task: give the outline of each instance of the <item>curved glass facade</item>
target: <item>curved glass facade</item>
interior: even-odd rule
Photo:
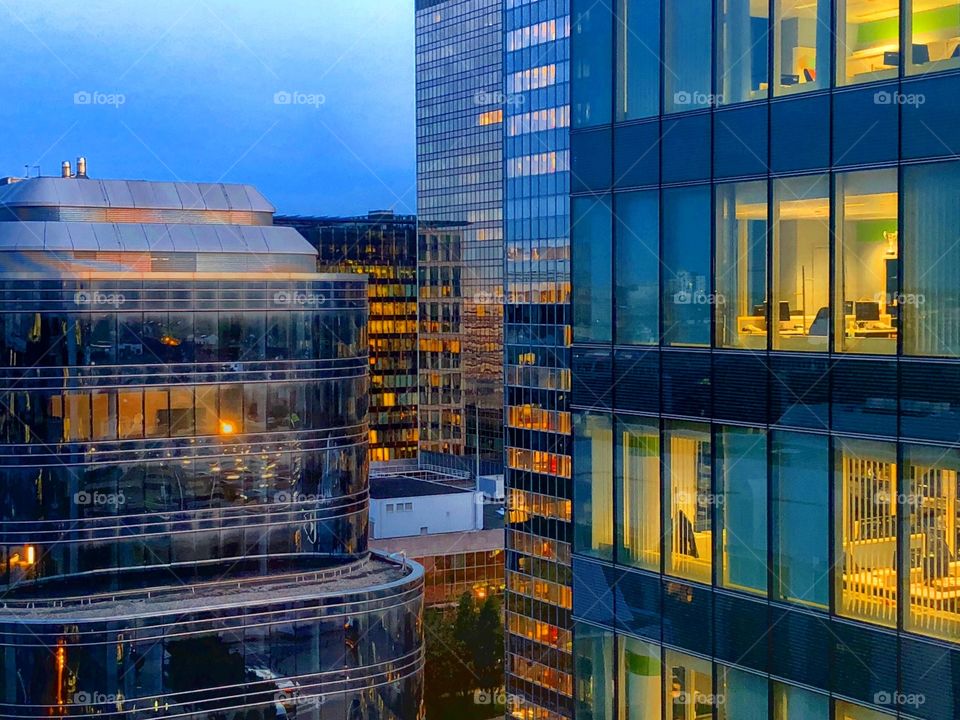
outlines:
[[[0,717],[227,718],[419,718],[422,680],[422,568],[368,553],[368,365],[366,281],[355,276],[315,274],[315,251],[301,237],[263,231],[259,247],[245,235],[246,226],[217,226],[251,248],[241,256],[212,248],[194,253],[85,247],[79,223],[70,223],[70,249],[25,252],[15,237],[24,223],[0,222],[0,567],[6,612],[0,623]],[[85,180],[64,178],[60,197]],[[188,222],[198,222],[205,210],[191,207]]]

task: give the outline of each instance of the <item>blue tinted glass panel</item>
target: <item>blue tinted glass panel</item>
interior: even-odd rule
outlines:
[[[709,186],[663,190],[663,230],[661,274],[661,299],[663,310],[663,344],[676,346],[710,346],[710,321],[712,312],[710,244],[711,220],[711,192]]]
[[[613,0],[574,0],[572,11],[571,46],[572,62],[571,94],[572,98],[572,127],[581,127],[609,123],[611,119],[612,95],[612,74]]]
[[[572,280],[573,288],[574,340],[584,342],[610,342],[612,338],[612,244],[611,231],[612,215],[609,198],[583,197],[572,199],[572,219],[571,238],[573,263]]]
[[[660,0],[617,0],[618,13],[617,32],[617,98],[616,121],[630,120],[657,115],[659,111],[660,91],[660,68],[659,57],[660,35]]]
[[[664,112],[681,112],[714,105],[711,93],[712,22],[712,14],[704,0],[671,0],[664,4],[664,26],[663,30],[664,44]]]
[[[659,193],[654,190],[615,195],[615,205],[617,218],[616,227],[615,297],[616,315],[616,340],[619,344],[642,345],[658,344],[659,337]]]

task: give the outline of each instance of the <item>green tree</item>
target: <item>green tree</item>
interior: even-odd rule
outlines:
[[[473,667],[479,685],[482,689],[491,690],[501,687],[504,683],[504,630],[499,600],[494,597],[488,597],[478,612],[473,642],[471,646]]]

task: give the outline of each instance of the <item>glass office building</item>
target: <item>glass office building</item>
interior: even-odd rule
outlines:
[[[369,452],[371,461],[379,462],[417,458],[418,444],[417,403],[418,399],[417,346],[417,272],[416,217],[395,215],[390,211],[374,211],[364,217],[342,218],[320,217],[276,217],[275,224],[295,227],[318,251],[318,272],[363,274],[368,278],[370,378],[369,404],[370,436]]]
[[[960,716],[960,299],[956,281],[960,261],[960,5],[942,0],[752,0],[574,0],[572,28],[571,195],[573,317],[573,543],[574,689],[576,718],[946,719]]]
[[[421,704],[423,571],[417,564],[368,552],[367,419],[368,366],[366,281],[354,275],[318,274],[315,250],[293,229],[273,226],[273,208],[254,188],[238,185],[96,180],[68,175],[61,178],[33,178],[0,187],[0,590],[0,716],[7,718],[102,717],[133,720],[173,717],[201,720],[419,718]]]
[[[571,621],[571,482],[570,261],[568,198],[571,180],[569,169],[570,15],[569,0],[506,0],[504,11],[505,292],[505,393],[507,526],[506,665],[510,715],[527,720],[553,720],[571,716],[573,688]]]
[[[474,470],[478,465],[481,474],[496,473],[502,469],[503,437],[502,413],[503,301],[502,164],[502,0],[416,0],[417,205],[419,226],[418,249],[420,301],[420,447],[426,462]]]

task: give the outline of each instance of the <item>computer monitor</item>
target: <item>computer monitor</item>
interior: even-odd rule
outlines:
[[[784,322],[789,322],[791,319],[790,311],[789,302],[785,301],[779,301],[779,321]]]
[[[859,301],[855,303],[855,317],[858,322],[879,321],[880,317],[879,303],[870,301]]]

